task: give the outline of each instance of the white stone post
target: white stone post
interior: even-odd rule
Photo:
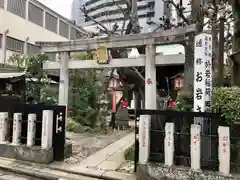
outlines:
[[[149,155],[149,144],[150,146],[149,140],[150,142],[149,134],[150,124],[151,116],[149,115],[142,115],[140,116],[139,131],[139,163],[142,164],[147,164]]]
[[[19,145],[20,143],[21,138],[22,122],[22,113],[14,113],[13,120],[13,129],[12,144],[15,145]]]
[[[201,126],[196,124],[192,124],[191,127],[191,145],[190,143],[191,147],[191,169],[194,171],[200,171],[201,166],[200,165],[200,161],[201,153],[200,155],[201,140],[200,136],[201,132]]]
[[[36,114],[28,114],[28,121],[27,136],[27,146],[30,147],[34,146],[35,142],[36,125]]]
[[[224,175],[227,176],[230,174],[230,132],[229,127],[223,126],[219,126],[218,130],[219,140],[219,152],[218,150],[219,156],[219,172]]]
[[[7,125],[8,121],[7,123],[8,119],[8,113],[6,112],[1,112],[0,115],[0,143],[6,143],[6,139],[8,128],[8,123]]]
[[[53,126],[53,111],[51,110],[43,110],[42,117],[42,131],[41,144],[41,148],[44,149],[48,149],[52,148],[52,142]]]
[[[67,52],[63,52],[65,53],[60,53],[60,75],[59,92],[59,96],[58,103],[59,105],[63,105],[67,107],[68,103],[68,94],[69,78],[68,67],[69,53]],[[67,125],[67,111],[66,113],[66,117],[65,126]]]
[[[174,123],[166,123],[165,126],[165,131],[164,148],[164,153],[165,161],[165,165],[170,166],[174,165],[173,164],[174,152]]]
[[[133,93],[133,97],[131,101],[130,106],[131,109],[135,109],[136,107],[135,106],[135,102],[136,98],[135,97],[135,93],[133,91],[132,95]]]

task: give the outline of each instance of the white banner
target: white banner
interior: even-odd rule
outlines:
[[[194,50],[195,50],[194,57],[194,111],[197,112],[201,112],[210,111],[211,109],[211,105],[212,83],[212,36],[209,34],[203,33],[196,36],[195,35]]]

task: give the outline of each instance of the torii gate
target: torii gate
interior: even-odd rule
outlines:
[[[145,79],[149,79],[153,82],[148,84],[145,80],[145,109],[157,109],[156,96],[157,92],[156,87],[156,65],[171,65],[184,64],[185,58],[183,54],[171,55],[160,55],[156,54],[156,45],[180,44],[184,44],[186,39],[186,35],[190,33],[195,33],[196,26],[194,24],[183,28],[176,28],[168,30],[157,32],[150,33],[129,35],[119,36],[115,36],[86,39],[79,39],[74,41],[54,42],[36,42],[37,45],[41,46],[41,51],[47,53],[60,53],[60,62],[48,62],[43,65],[44,70],[60,70],[59,99],[59,105],[67,105],[68,101],[68,84],[69,80],[68,73],[68,69],[105,68],[124,67],[145,66]],[[108,49],[115,48],[133,48],[141,46],[146,45],[146,55],[142,55],[136,58],[123,58],[111,59],[109,63],[100,64],[101,60],[73,60],[69,59],[70,52],[89,51],[93,51],[103,46]]]

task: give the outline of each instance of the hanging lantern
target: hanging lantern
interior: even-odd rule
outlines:
[[[177,90],[181,90],[184,86],[184,78],[181,76],[179,76],[175,78],[174,81],[174,89]]]

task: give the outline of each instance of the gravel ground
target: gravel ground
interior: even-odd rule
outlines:
[[[114,142],[120,139],[129,133],[129,131],[117,131],[115,132],[111,132],[105,135],[103,134],[97,134],[95,135],[87,133],[78,134],[78,133],[67,132],[67,138],[68,138],[72,141],[73,149],[73,153],[71,157],[66,159],[65,160],[66,163],[73,164],[79,164],[81,161],[82,160],[92,154],[104,148]]]
[[[134,161],[127,161],[121,165],[117,170],[117,171],[125,173],[133,173],[134,171]]]

